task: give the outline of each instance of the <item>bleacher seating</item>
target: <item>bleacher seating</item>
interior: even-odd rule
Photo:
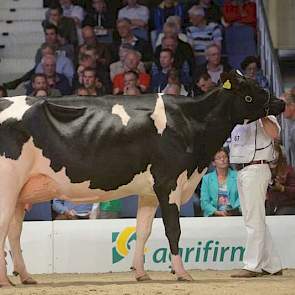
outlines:
[[[229,26],[229,27],[225,29],[225,47],[226,53],[228,57],[228,61],[232,68],[239,69],[241,70],[240,64],[244,59],[245,57],[250,56],[256,56],[257,52],[256,48],[255,33],[253,27],[245,25],[239,24],[234,24]]]
[[[0,21],[5,21],[9,20],[16,21],[27,21],[25,20],[33,21],[38,21],[43,18],[44,18],[45,10],[42,8],[35,9],[29,8],[8,8],[10,9],[5,8],[1,8],[0,13]]]
[[[0,5],[1,9],[4,8],[43,8],[43,1],[41,0],[1,0],[1,4]]]
[[[45,10],[43,7],[43,1],[39,0],[1,0],[0,3],[0,84],[18,78],[34,66],[34,57],[37,49],[43,41],[44,37],[43,30],[41,24],[42,19],[44,19]],[[14,95],[18,93],[12,92],[9,94]]]

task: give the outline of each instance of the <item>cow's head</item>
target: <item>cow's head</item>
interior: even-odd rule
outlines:
[[[285,105],[283,101],[270,94],[270,92],[260,87],[254,80],[244,77],[240,72],[236,71],[232,71],[229,73],[223,73],[221,76],[221,80],[223,84],[224,91],[225,91],[233,95],[231,107],[231,111],[232,121],[236,123],[242,123],[246,119],[253,121],[268,115],[277,115],[284,111]]]

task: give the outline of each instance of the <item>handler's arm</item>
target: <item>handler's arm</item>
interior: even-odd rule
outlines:
[[[261,119],[262,124],[265,132],[273,139],[279,139],[280,135],[280,128],[274,116],[273,118],[267,117],[265,117]]]

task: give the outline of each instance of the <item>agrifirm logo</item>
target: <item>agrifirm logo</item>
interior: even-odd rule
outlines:
[[[112,235],[112,243],[115,243],[115,246],[112,247],[112,264],[116,263],[120,261],[127,256],[131,248],[131,247],[130,243],[135,240],[136,240],[136,227],[131,226],[133,227],[127,227],[120,232],[113,232]]]
[[[204,240],[200,241],[189,241],[189,243],[194,242],[192,247],[179,247],[179,253],[184,263],[197,263],[206,264],[230,262],[235,263],[243,261],[244,254],[245,250],[244,246],[238,245],[225,245],[221,242],[217,240]],[[112,250],[112,263],[114,264],[122,260],[127,256],[131,249],[131,242],[136,240],[136,227],[127,227],[120,232],[112,232],[112,241],[113,245]],[[149,250],[145,249],[145,260],[150,261],[154,264],[162,264],[169,263],[171,260],[170,250],[166,247],[156,247],[151,240],[149,245]]]

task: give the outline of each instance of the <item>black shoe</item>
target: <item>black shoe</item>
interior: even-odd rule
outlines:
[[[262,270],[263,275],[278,276],[282,276],[283,274],[283,270],[282,269],[274,273],[271,273],[264,270]]]

